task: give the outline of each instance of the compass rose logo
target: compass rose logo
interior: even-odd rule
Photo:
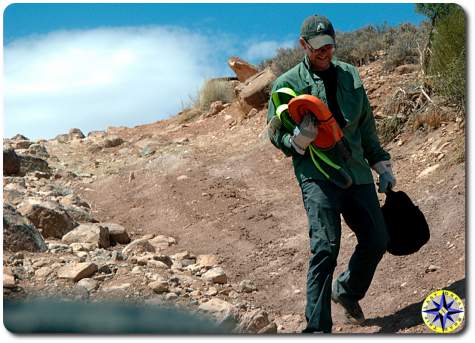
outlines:
[[[424,301],[422,307],[422,317],[426,325],[432,330],[438,333],[449,333],[454,331],[462,324],[464,317],[464,306],[462,301],[455,293],[445,290],[440,290],[430,294]]]

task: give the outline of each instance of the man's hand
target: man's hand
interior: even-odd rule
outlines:
[[[379,176],[379,184],[378,193],[386,193],[390,189],[394,188],[396,184],[396,180],[391,167],[391,161],[381,161],[374,164],[371,168],[377,172]]]
[[[274,116],[269,122],[267,126],[267,133],[269,138],[274,137],[277,131],[280,130],[280,129],[282,125],[280,119],[276,116]]]
[[[294,130],[293,135],[290,140],[292,146],[299,154],[304,155],[306,149],[315,139],[318,133],[318,130],[316,124],[316,120],[315,116],[311,113],[307,113],[303,118],[300,124],[296,126]]]

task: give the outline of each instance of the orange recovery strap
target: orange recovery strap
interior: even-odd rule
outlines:
[[[317,120],[318,134],[314,142],[316,147],[322,149],[329,149],[334,147],[343,137],[343,133],[336,120],[324,102],[315,96],[305,94],[294,97],[288,104],[288,110],[291,117],[298,125],[306,113],[310,112],[314,114]]]
[[[298,95],[293,89],[284,87],[279,89],[272,93],[272,99],[275,109],[275,114],[280,120],[282,124],[289,132],[293,132],[297,124],[299,124],[307,111],[311,112],[317,117],[318,134],[315,141],[309,145],[309,150],[311,159],[315,167],[325,178],[341,188],[346,189],[350,187],[353,182],[351,176],[339,165],[334,163],[323,151],[334,147],[341,151],[344,141],[343,133],[335,119],[326,105],[321,100],[314,96],[310,95]]]

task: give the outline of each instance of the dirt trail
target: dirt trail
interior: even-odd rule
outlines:
[[[271,145],[264,134],[265,110],[246,120],[241,120],[238,108],[232,105],[216,116],[180,124],[177,118],[133,128],[112,128],[107,132],[123,138],[126,144],[92,153],[86,144],[49,144],[48,149],[70,168],[78,172],[96,175],[89,183],[73,183],[76,192],[92,205],[93,213],[98,220],[115,222],[125,226],[134,238],[151,232],[176,237],[178,243],[164,253],[172,253],[188,250],[198,254],[216,253],[232,283],[247,279],[255,281],[258,292],[238,295],[266,309],[279,326],[280,332],[299,332],[304,325],[305,288],[307,261],[309,256],[307,222],[299,188],[294,177],[291,161]],[[464,131],[456,122],[447,122],[439,129],[426,133],[404,134],[386,147],[392,156],[399,189],[406,191],[425,214],[431,228],[431,241],[417,253],[406,257],[384,256],[371,287],[361,304],[368,320],[365,326],[359,327],[342,324],[341,313],[334,312],[334,332],[339,333],[371,332],[400,333],[428,332],[420,316],[421,303],[430,292],[443,288],[453,291],[465,300],[465,164],[453,162],[452,158],[464,145]],[[344,225],[336,275],[344,270],[356,243],[353,233]],[[159,146],[155,154],[141,158],[140,151],[146,144]],[[427,168],[432,166],[435,171],[419,176]],[[438,267],[432,272],[426,271],[430,265]]]

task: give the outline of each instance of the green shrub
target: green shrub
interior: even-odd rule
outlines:
[[[452,12],[438,21],[435,28],[432,46],[432,54],[429,66],[429,73],[431,77],[433,90],[437,93],[446,97],[460,109],[465,110],[466,59],[466,48],[465,43],[466,39],[465,28],[465,15],[462,8],[456,6]]]
[[[217,79],[211,79],[206,81],[201,89],[200,89],[198,102],[195,106],[202,111],[207,111],[210,107],[211,103],[217,101],[221,101],[224,103],[228,103],[232,102],[235,98],[234,84],[230,81]]]

